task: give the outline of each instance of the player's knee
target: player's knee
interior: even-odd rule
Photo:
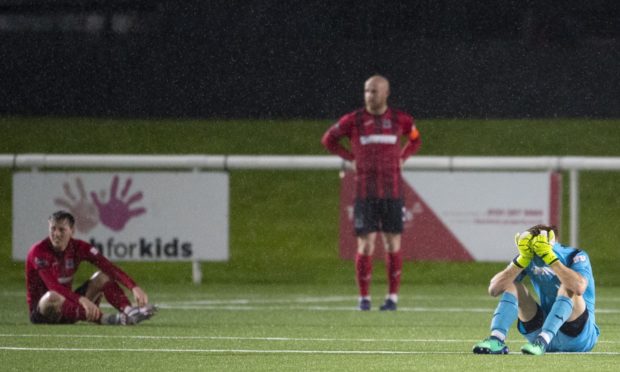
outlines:
[[[361,239],[363,238],[359,238],[358,241],[358,253],[364,255],[372,255],[374,252],[375,243],[374,245],[374,239],[367,238]]]
[[[371,255],[373,252],[373,250],[367,245],[360,246],[362,245],[358,246],[358,253],[362,255]]]
[[[496,297],[502,294],[504,291],[496,286],[492,285],[491,284],[488,288],[488,294],[493,297]]]
[[[514,294],[516,293],[516,289],[513,285],[507,284],[503,284],[496,282],[492,281],[488,287],[488,291],[489,295],[493,297],[497,297],[501,295],[505,292],[509,292]]]
[[[582,296],[584,291],[585,291],[585,288],[582,289],[579,285],[574,288],[575,290],[569,288],[563,284],[561,284],[558,290],[558,295],[564,296],[572,299],[575,300],[575,298]]]
[[[59,312],[63,302],[64,302],[65,298],[61,295],[54,291],[47,291],[41,298],[38,303],[39,312],[45,315],[49,315],[54,314]]]
[[[89,286],[92,286],[97,289],[100,289],[104,287],[104,285],[110,281],[110,277],[104,273],[100,271],[97,271],[91,276]]]

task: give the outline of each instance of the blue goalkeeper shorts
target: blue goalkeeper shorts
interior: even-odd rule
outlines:
[[[567,334],[567,327],[563,326],[557,333],[555,337],[551,341],[546,350],[548,352],[586,352],[591,351],[596,344],[600,333],[599,329],[594,321],[594,317],[590,315],[587,311],[583,313],[588,317],[584,323],[580,326],[581,330],[577,335]],[[519,331],[531,344],[542,331],[542,322],[537,329],[528,331],[527,333],[520,320],[518,326]],[[546,318],[546,313],[543,317]]]

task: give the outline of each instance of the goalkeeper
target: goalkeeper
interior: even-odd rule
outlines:
[[[508,348],[505,341],[509,328],[516,319],[519,332],[529,341],[520,348],[523,354],[541,355],[547,352],[588,352],[595,346],[599,335],[599,329],[595,321],[595,285],[589,257],[584,251],[557,243],[555,237],[557,232],[555,226],[537,225],[516,236],[515,241],[520,254],[502,271],[495,275],[490,281],[489,294],[495,297],[500,295],[500,301],[493,315],[490,336],[473,347],[473,352],[477,354],[508,354]],[[521,281],[527,276],[540,300],[539,304]]]

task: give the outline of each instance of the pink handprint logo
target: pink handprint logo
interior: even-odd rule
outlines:
[[[82,179],[78,177],[75,180],[79,194],[79,198],[75,196],[69,183],[65,182],[63,185],[64,192],[67,199],[59,197],[54,199],[55,204],[60,207],[66,208],[69,212],[75,216],[76,220],[75,227],[80,232],[85,233],[93,229],[99,221],[99,216],[97,208],[91,201],[87,199],[87,196]]]
[[[141,190],[127,197],[133,180],[129,177],[125,182],[119,198],[117,195],[119,182],[119,178],[116,174],[112,181],[108,202],[103,203],[95,192],[91,192],[91,196],[95,205],[99,212],[99,217],[101,222],[112,230],[117,231],[122,230],[129,220],[134,217],[144,214],[147,210],[143,207],[131,209],[131,205],[136,202],[142,200],[143,196]]]

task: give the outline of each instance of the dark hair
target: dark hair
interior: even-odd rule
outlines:
[[[538,236],[542,230],[549,232],[549,231],[553,231],[556,236],[558,235],[558,230],[556,226],[552,225],[539,224],[532,227],[527,230],[529,232],[534,236]]]
[[[63,210],[60,210],[55,212],[47,219],[50,221],[58,222],[63,220],[67,220],[69,224],[69,225],[72,229],[75,223],[75,219],[74,216],[70,213]]]

